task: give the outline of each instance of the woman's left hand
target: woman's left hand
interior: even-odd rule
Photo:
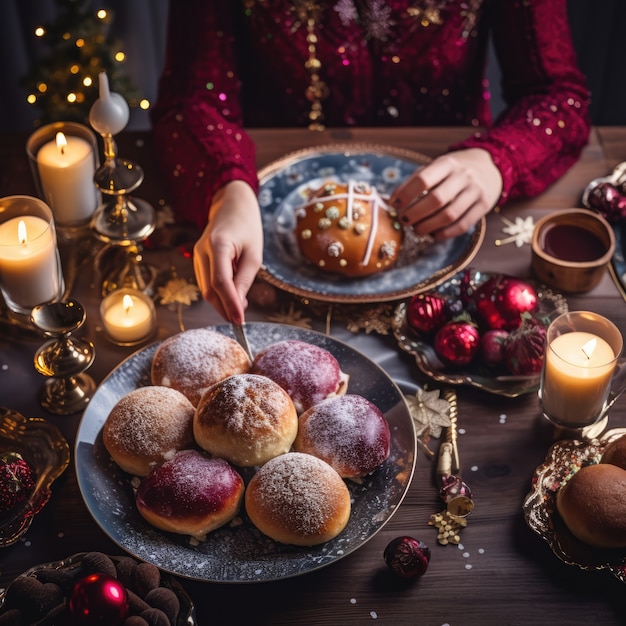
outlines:
[[[412,227],[419,236],[429,234],[438,239],[458,236],[468,231],[477,221],[494,207],[501,195],[502,189],[502,177],[489,152],[478,147],[448,153],[435,159],[429,164],[420,168],[396,189],[389,200],[389,204],[398,210],[401,224]]]

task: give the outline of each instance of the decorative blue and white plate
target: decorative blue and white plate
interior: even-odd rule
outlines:
[[[289,293],[326,302],[351,303],[368,303],[398,300],[435,287],[468,265],[477,253],[485,235],[485,219],[481,219],[470,232],[452,239],[434,243],[426,247],[415,245],[404,245],[398,261],[393,268],[368,277],[350,278],[323,272],[307,261],[300,253],[294,233],[295,221],[295,209],[306,201],[306,190],[320,186],[327,181],[344,182],[351,180],[367,182],[375,187],[382,197],[390,196],[394,188],[417,169],[430,161],[429,157],[407,150],[377,145],[356,143],[322,146],[291,153],[263,168],[259,173],[260,182],[259,201],[262,213],[264,234],[264,257],[261,275],[266,281]]]

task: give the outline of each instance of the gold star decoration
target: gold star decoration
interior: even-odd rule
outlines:
[[[440,398],[440,390],[436,389],[429,391],[419,388],[415,396],[405,396],[409,409],[415,425],[416,435],[426,447],[431,436],[437,438],[441,436],[442,428],[449,427],[451,423],[449,414],[450,404],[447,400]]]
[[[350,307],[350,314],[346,315],[347,311],[343,311],[341,315],[347,319],[346,327],[348,330],[355,333],[363,330],[368,334],[375,332],[382,335],[387,335],[390,331],[393,312],[393,305],[384,303],[373,306],[366,306]]]
[[[182,318],[182,311],[183,305],[189,306],[199,298],[199,290],[196,285],[183,278],[174,276],[164,286],[158,288],[158,296],[162,305],[169,306],[175,306],[178,310],[179,325],[181,332],[185,330]]]
[[[290,303],[288,311],[282,311],[274,315],[268,317],[268,320],[273,322],[297,326],[302,327],[307,329],[311,329],[311,318],[304,317],[303,311],[295,309],[294,303]]]

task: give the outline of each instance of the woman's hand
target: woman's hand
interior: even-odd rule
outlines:
[[[420,235],[429,234],[438,239],[458,236],[469,230],[477,221],[494,207],[500,197],[502,189],[502,178],[488,151],[478,148],[472,148],[448,153],[435,159],[429,164],[419,169],[395,190],[390,199],[390,205],[398,210],[401,223],[413,226],[415,232]]]
[[[247,306],[247,294],[253,282],[262,261],[263,243],[263,232],[260,211],[256,195],[251,187],[243,181],[233,181],[228,183],[216,193],[210,210],[208,223],[194,247],[194,270],[202,296],[213,306],[225,320],[241,325],[244,321],[244,312]]]

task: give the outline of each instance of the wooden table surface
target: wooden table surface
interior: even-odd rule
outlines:
[[[525,524],[521,504],[529,491],[534,470],[543,461],[553,436],[541,417],[535,393],[509,399],[466,387],[457,388],[460,428],[459,447],[462,475],[474,491],[476,507],[461,535],[462,547],[437,545],[435,529],[428,525],[429,516],[443,508],[433,479],[432,464],[420,451],[413,480],[403,504],[383,529],[358,550],[327,567],[305,575],[270,583],[237,585],[181,580],[197,607],[198,624],[420,624],[438,626],[525,624],[621,624],[626,622],[626,595],[624,585],[606,571],[588,572],[561,562]],[[0,550],[0,588],[32,565],[95,549],[114,555],[122,553],[92,519],[79,492],[73,464],[53,486],[52,497],[21,542]],[[626,159],[626,128],[595,128],[579,163],[559,181],[535,200],[510,204],[502,214],[490,214],[484,244],[471,265],[479,269],[529,276],[530,247],[496,246],[493,241],[502,236],[503,217],[538,215],[555,208],[580,206],[581,191],[592,178],[607,174],[616,163]],[[434,156],[468,133],[467,129],[344,130],[315,133],[298,130],[252,130],[258,145],[259,167],[291,151],[338,141],[392,145]],[[29,416],[42,416],[59,427],[72,447],[81,416],[55,417],[39,407],[37,396],[43,380],[32,368],[33,355],[42,340],[17,334],[0,328],[0,404]],[[134,349],[114,346],[103,338],[98,317],[99,292],[90,272],[80,276],[73,294],[87,309],[87,322],[82,332],[96,344],[96,360],[89,372],[98,383]],[[384,546],[402,534],[418,538],[430,545],[432,556],[427,575],[407,583],[392,577],[383,560]],[[331,333],[343,339],[351,338],[356,348],[379,360],[392,376],[401,371],[419,385],[426,383],[410,356],[398,349],[391,335],[363,334],[353,335],[337,322]],[[0,196],[34,193],[24,149],[24,135],[7,135],[0,142]],[[600,285],[589,294],[567,297],[570,310],[591,309],[611,318],[626,335],[626,304],[607,273]],[[157,203],[163,202],[148,136],[139,132],[119,136],[120,155],[137,161],[146,171],[146,180],[136,195]],[[221,322],[207,304],[199,301],[184,312],[186,328]],[[159,340],[178,331],[176,312],[158,306]],[[164,265],[175,265],[180,275],[191,275],[191,262],[175,249],[157,256]],[[609,427],[626,426],[626,402],[622,400],[612,409]],[[313,319],[314,328],[324,330],[325,319]],[[264,319],[265,313],[252,310],[250,319]]]

